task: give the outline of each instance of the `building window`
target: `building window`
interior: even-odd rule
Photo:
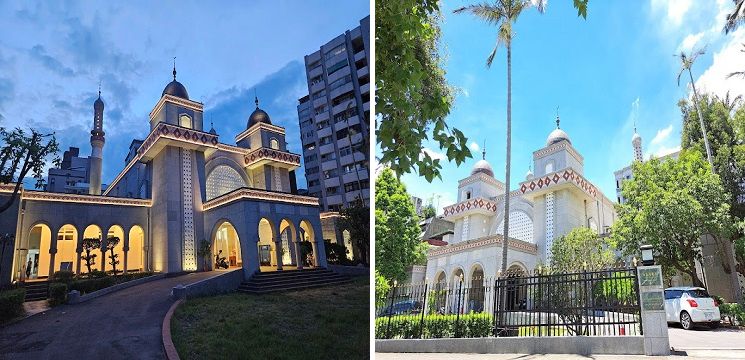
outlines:
[[[330,187],[326,188],[326,191],[327,195],[334,195],[338,193],[339,187],[337,186],[335,187]]]
[[[330,178],[338,176],[336,168],[331,170],[325,171],[323,172],[325,180]]]
[[[545,165],[545,173],[543,174],[548,174],[553,172],[554,170],[554,164],[552,160]]]
[[[328,60],[339,54],[340,54],[346,51],[346,47],[343,43],[339,45],[330,50],[325,53],[325,60]]]
[[[179,118],[179,126],[187,128],[193,128],[192,124],[192,120],[191,117],[185,114],[181,114]]]
[[[318,173],[319,169],[317,166],[316,167],[312,167],[306,168],[306,174],[313,174]]]
[[[466,193],[466,199],[470,199],[471,197],[471,193],[472,192],[468,191]]]
[[[319,142],[320,145],[324,145],[332,143],[332,136],[327,136],[320,139]]]
[[[317,159],[317,155],[316,154],[312,154],[304,157],[304,161],[307,163],[308,162],[315,161]]]
[[[242,187],[247,186],[238,172],[238,171],[231,167],[226,165],[218,165],[211,171],[206,180],[206,184],[207,200],[212,199],[229,192]]]
[[[279,150],[279,143],[277,139],[275,138],[271,138],[270,141],[270,148],[272,149]]]
[[[342,69],[348,65],[347,59],[343,59],[335,64],[329,67],[328,67],[327,71],[328,77],[337,71]]]
[[[321,157],[321,161],[325,161],[332,160],[336,159],[336,153],[334,152],[333,152],[326,154],[322,154]]]

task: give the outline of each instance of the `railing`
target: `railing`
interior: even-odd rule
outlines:
[[[529,276],[523,273],[513,273],[494,279],[486,279],[476,276],[466,282],[461,277],[449,284],[442,282],[437,283],[405,284],[392,287],[386,296],[376,300],[376,338],[382,339],[401,338],[422,338],[536,336],[609,336],[642,335],[637,277],[635,269],[611,269],[599,271],[587,271],[567,273],[550,273],[536,270]]]

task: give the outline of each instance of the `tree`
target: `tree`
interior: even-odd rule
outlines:
[[[567,234],[554,241],[551,250],[551,269],[566,272],[571,272],[583,270],[593,271],[606,269],[612,266],[616,261],[616,256],[613,250],[615,246],[605,238],[601,238],[597,233],[586,227],[579,227],[573,229]]]
[[[92,272],[91,266],[95,265],[95,259],[97,256],[97,254],[93,253],[93,250],[100,249],[101,245],[101,239],[97,238],[84,238],[81,245],[83,250],[85,254],[82,258],[85,262],[86,267],[89,274]]]
[[[436,216],[436,209],[431,203],[427,205],[422,209],[422,218],[427,219],[431,218]]]
[[[422,143],[430,138],[430,132],[433,139],[445,153],[447,158],[459,165],[471,156],[466,137],[458,129],[449,127],[445,120],[450,111],[453,100],[453,89],[447,84],[438,49],[440,34],[439,24],[440,20],[438,0],[383,0],[375,2],[376,24],[376,109],[376,140],[381,149],[380,163],[386,164],[397,174],[410,173],[413,169],[430,182],[435,178],[440,178],[440,159],[434,159],[427,153],[422,151]]]
[[[734,4],[734,8],[731,13],[727,14],[725,25],[723,30],[727,34],[734,31],[740,25],[745,21],[745,0],[732,0]]]
[[[0,204],[0,213],[10,208],[18,197],[24,178],[30,173],[37,179],[36,188],[41,188],[44,184],[44,171],[47,158],[53,157],[52,163],[57,167],[61,162],[57,155],[58,147],[54,134],[42,134],[31,128],[29,136],[24,130],[18,128],[9,132],[0,127],[0,184],[9,184],[15,182],[15,187],[10,197]]]
[[[510,201],[509,197],[511,165],[511,128],[512,124],[511,113],[511,101],[512,97],[511,88],[512,40],[514,35],[513,26],[523,11],[533,6],[537,8],[540,13],[544,12],[545,0],[501,0],[491,4],[471,5],[454,10],[455,14],[467,12],[488,23],[497,27],[497,41],[486,61],[486,65],[490,68],[498,48],[502,45],[506,47],[507,65],[507,107],[506,148],[505,184],[504,211],[504,224],[503,235],[505,239],[509,239],[509,231]],[[502,246],[502,264],[501,269],[502,273],[507,273],[507,262],[508,246]]]
[[[199,242],[199,246],[197,250],[197,255],[202,261],[203,271],[208,271],[212,253],[211,252],[211,243],[205,239],[203,239]]]
[[[386,168],[380,173],[375,183],[375,234],[376,244],[375,248],[376,264],[376,270],[389,281],[397,280],[402,281],[406,278],[405,269],[409,266],[413,265],[417,257],[417,252],[420,248],[418,219],[404,184],[396,178],[391,170]]]
[[[120,238],[115,236],[111,236],[107,238],[106,249],[109,253],[109,263],[112,267],[113,274],[116,275],[117,273],[116,265],[120,263],[119,259],[118,261],[119,254],[115,254],[114,251],[115,247],[119,244]]]
[[[663,161],[652,159],[646,162],[636,162],[632,163],[633,179],[624,181],[621,192],[627,203],[617,205],[618,219],[613,226],[612,236],[625,255],[639,254],[639,247],[644,244],[653,245],[656,262],[661,265],[667,274],[677,271],[689,275],[696,286],[704,286],[696,273],[695,262],[702,259],[700,239],[702,235],[727,236],[733,231],[733,222],[729,212],[729,200],[718,175],[711,172],[711,168],[699,152],[682,150],[679,159],[667,159]]]
[[[385,304],[386,298],[391,287],[388,280],[379,273],[377,269],[375,271],[375,301],[376,311],[386,305]]]
[[[349,231],[350,237],[360,252],[361,262],[369,266],[370,229],[370,208],[367,206],[358,198],[357,200],[352,202],[348,207],[342,209],[340,212],[341,217],[339,223],[340,227]]]
[[[728,195],[730,210],[730,215],[734,221],[745,219],[745,204],[741,201],[745,196],[745,189],[741,184],[745,183],[745,107],[741,106],[740,97],[731,100],[728,93],[723,99],[715,95],[705,95],[700,98],[698,106],[701,110],[704,124],[709,131],[711,150],[714,164],[723,186]],[[686,100],[682,100],[679,104],[683,117],[681,144],[684,150],[703,152],[702,136],[700,130],[698,113],[692,111],[692,104]],[[724,247],[729,246],[729,242],[735,242],[736,250],[739,239],[745,239],[745,228],[738,226],[738,231],[732,232],[731,237],[727,239],[716,237],[715,239],[720,253],[727,254]],[[731,273],[733,267],[726,258],[722,256],[722,265],[726,272]],[[735,252],[735,258],[739,264],[745,264],[745,253]],[[745,276],[745,267],[734,264],[735,270]]]

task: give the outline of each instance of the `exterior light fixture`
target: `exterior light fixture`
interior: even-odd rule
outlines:
[[[645,266],[649,266],[654,265],[653,250],[653,249],[652,245],[641,245],[640,248],[642,256],[642,265]]]

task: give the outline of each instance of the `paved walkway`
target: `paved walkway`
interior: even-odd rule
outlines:
[[[694,353],[690,352],[677,355],[664,357],[654,356],[632,356],[610,355],[590,355],[586,356],[578,355],[556,354],[536,354],[532,355],[520,354],[403,354],[375,353],[375,360],[450,360],[454,359],[463,360],[580,360],[578,359],[586,360],[590,359],[603,360],[714,360],[744,359],[745,351],[741,352],[737,351],[706,351],[702,350]]]
[[[668,330],[670,343],[671,347],[676,350],[700,350],[704,349],[711,350],[741,350],[745,353],[745,330],[739,330],[727,328],[721,328],[713,330],[703,327],[696,327],[692,330],[684,330],[679,327],[670,326]],[[745,359],[744,355],[741,359]]]
[[[161,333],[162,320],[173,301],[170,297],[171,288],[179,284],[189,284],[214,275],[214,272],[197,273],[162,279],[135,286],[76,305],[62,305],[0,329],[0,359],[103,359],[107,360],[122,359],[164,359]]]

